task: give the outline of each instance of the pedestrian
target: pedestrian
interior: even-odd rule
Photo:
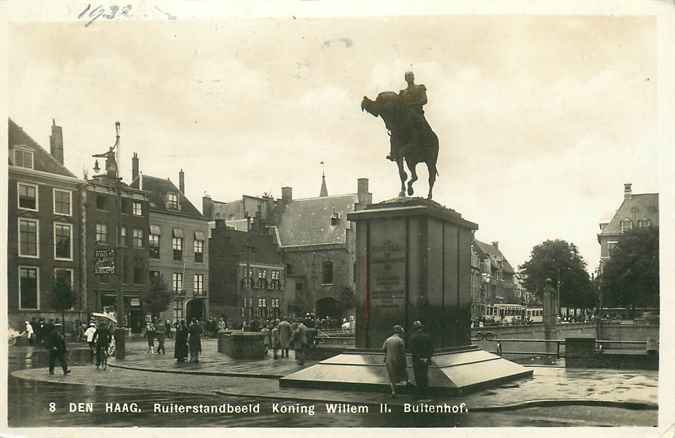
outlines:
[[[190,360],[191,363],[199,363],[199,354],[201,351],[201,342],[202,328],[197,319],[193,319],[191,324],[189,328],[189,337],[188,342],[189,346]]]
[[[96,331],[96,326],[94,322],[91,322],[86,330],[84,334],[85,338],[90,350],[90,363],[94,363],[95,352],[96,350],[94,339]]]
[[[297,361],[298,365],[303,366],[308,342],[307,335],[307,327],[304,323],[302,319],[297,319],[297,325],[294,330],[292,335],[296,361]]]
[[[266,355],[271,345],[271,339],[270,330],[267,325],[263,325],[262,330],[261,328],[261,333],[263,336],[263,342],[265,351],[265,355]]]
[[[291,325],[285,318],[278,324],[281,353],[281,358],[289,358],[289,352],[291,332]]]
[[[165,354],[166,325],[157,319],[155,326],[155,334],[157,338],[158,343],[157,350],[157,354]]]
[[[271,346],[273,353],[273,359],[278,359],[277,353],[280,347],[279,331],[278,326],[278,319],[275,324],[274,322],[270,331],[270,340]]]
[[[227,327],[223,317],[220,317],[217,323],[217,333],[220,334],[224,333],[225,332]]]
[[[396,384],[402,382],[407,382],[408,378],[407,373],[407,364],[405,350],[405,343],[403,339],[404,329],[398,324],[393,326],[393,334],[383,343],[384,357],[384,361],[390,382],[392,397],[396,397]]]
[[[415,380],[416,397],[421,398],[425,396],[428,386],[428,370],[433,352],[433,347],[430,335],[424,331],[424,327],[421,321],[414,321],[413,326],[414,333],[409,339],[409,349],[412,355],[412,362]]]
[[[154,352],[154,347],[155,329],[154,325],[151,320],[146,323],[146,335],[148,347],[148,349],[146,353],[150,353],[153,354]]]
[[[184,363],[188,355],[188,345],[187,347],[188,333],[187,328],[184,321],[177,322],[175,323],[177,324],[175,336],[175,341],[174,356],[178,363]]]
[[[34,336],[34,332],[32,327],[30,323],[27,321],[25,321],[25,330],[24,332],[28,341],[29,345],[33,345]]]
[[[94,337],[93,341],[95,345],[96,353],[96,368],[98,369],[101,367],[106,370],[107,366],[108,350],[111,342],[112,336],[110,331],[106,323],[101,322],[97,328]]]
[[[59,361],[62,367],[64,376],[70,373],[66,360],[66,354],[67,350],[64,336],[61,332],[62,325],[60,323],[51,326],[50,332],[46,335],[45,344],[49,353],[48,362],[49,360],[49,374],[54,376],[54,369],[56,361]]]
[[[173,336],[172,331],[172,325],[170,321],[171,320],[166,320],[165,325],[165,329],[166,337],[170,339],[172,339]]]

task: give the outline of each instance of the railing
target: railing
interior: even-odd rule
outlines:
[[[521,339],[517,338],[501,339],[491,337],[492,333],[489,333],[483,336],[472,338],[472,342],[488,341],[489,342],[496,342],[496,351],[494,353],[500,355],[521,355],[544,356],[554,356],[558,358],[565,356],[561,351],[561,346],[565,345],[565,339]],[[504,351],[503,346],[504,343],[542,343],[546,345],[551,344],[555,344],[555,352],[549,351]],[[640,350],[646,350],[647,341],[632,341],[610,340],[595,340],[595,351],[605,351],[604,345],[616,345],[641,346]],[[621,350],[621,348],[615,348],[614,351]]]

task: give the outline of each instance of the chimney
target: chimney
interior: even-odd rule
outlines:
[[[186,193],[185,192],[185,187],[184,174],[183,169],[180,169],[179,174],[179,189],[182,194]]]
[[[327,197],[328,195],[327,187],[325,178],[325,174],[323,174],[322,177],[322,182],[319,196],[322,197]]]
[[[225,233],[226,229],[225,219],[216,219],[215,222],[215,228],[213,234],[214,237],[219,236]]]
[[[291,202],[292,200],[292,187],[291,187],[286,186],[281,188],[282,196],[282,202],[287,203]]]
[[[499,250],[499,243],[498,241],[494,241],[490,243],[492,244],[492,245],[495,249]]]
[[[62,165],[64,164],[63,141],[62,127],[55,124],[55,119],[52,119],[51,133],[50,138],[50,152],[53,157]]]
[[[205,194],[202,198],[202,213],[206,218],[213,219],[212,216],[213,215],[212,211],[212,207],[213,203],[211,197],[207,194]]]
[[[369,191],[369,180],[366,178],[357,178],[357,192],[358,202],[361,207],[364,207],[372,203],[372,195]]]
[[[134,152],[132,159],[132,179],[131,186],[135,188],[139,188],[140,186],[139,160],[138,156],[136,152]]]
[[[625,183],[624,186],[624,199],[629,200],[631,199],[632,195],[632,184],[630,183]]]

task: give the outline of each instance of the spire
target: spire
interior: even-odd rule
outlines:
[[[326,197],[329,195],[328,194],[325,177],[325,164],[322,160],[321,162],[322,168],[322,183],[320,191],[320,197]]]

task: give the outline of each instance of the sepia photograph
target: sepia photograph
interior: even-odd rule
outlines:
[[[148,6],[72,3],[66,19],[7,22],[7,140],[5,268],[7,433],[21,435],[26,428],[385,428],[622,427],[658,429],[663,391],[675,396],[673,388],[660,387],[661,320],[673,314],[662,314],[660,225],[671,227],[672,191],[663,174],[666,145],[660,125],[659,93],[662,89],[659,16],[634,14],[442,14],[314,16],[300,14],[184,19],[168,6]]]

